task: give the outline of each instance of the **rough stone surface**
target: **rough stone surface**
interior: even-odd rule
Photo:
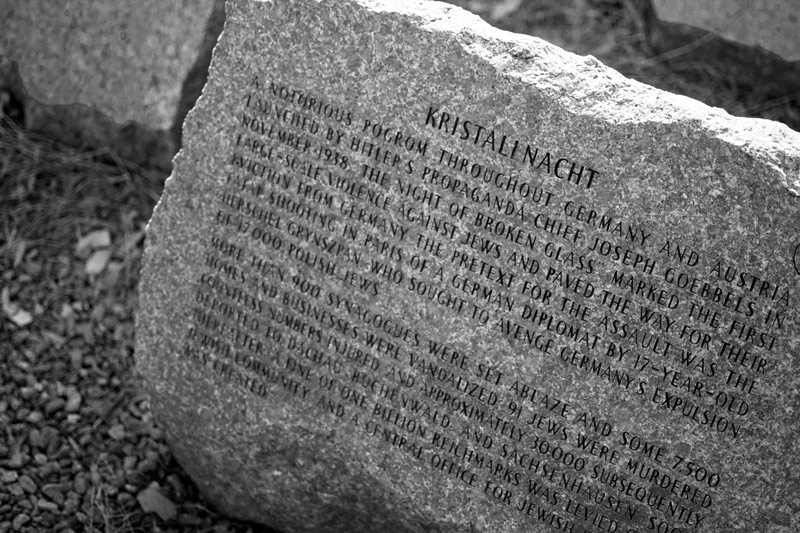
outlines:
[[[82,104],[99,110],[120,124],[135,121],[155,130],[171,128],[179,103],[182,85],[200,52],[207,20],[215,0],[188,1],[184,0],[150,0],[134,3],[121,1],[73,0],[58,2],[32,0],[23,2],[7,2],[0,25],[0,55],[17,62],[24,86],[29,95],[41,103],[55,105]]]
[[[766,50],[779,55],[788,61],[800,61],[800,7],[796,0],[772,0],[768,2],[753,2],[745,0],[708,0],[701,2],[690,0],[653,0],[653,5],[659,18],[668,22],[686,24],[715,33],[728,40],[752,46],[758,46]]]
[[[591,59],[572,55],[539,40],[498,31],[459,9],[432,2],[290,0],[258,3],[237,0],[226,6],[227,21],[203,95],[185,123],[183,147],[149,227],[137,325],[137,364],[175,455],[203,491],[225,512],[286,531],[496,532],[605,531],[789,532],[798,530],[798,389],[800,253],[800,135],[780,124],[730,117],[725,112],[633,82]]]

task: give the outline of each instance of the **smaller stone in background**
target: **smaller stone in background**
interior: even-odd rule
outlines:
[[[12,117],[23,129],[48,135],[73,146],[97,148],[109,147],[121,158],[151,168],[168,170],[180,139],[180,126],[186,113],[193,105],[205,80],[205,72],[224,14],[224,0],[205,0],[186,2],[147,0],[133,4],[119,0],[71,0],[55,3],[44,0],[30,0],[4,8],[0,24],[0,90],[4,90],[3,107],[15,110]],[[7,101],[20,104],[9,107]]]
[[[30,96],[42,103],[57,105],[82,104],[95,108],[122,124],[133,120],[153,129],[170,129],[180,97],[183,81],[196,59],[214,0],[202,0],[190,3],[173,1],[145,0],[135,3],[120,1],[72,0],[56,3],[45,0],[29,0],[4,11],[0,29],[0,54],[17,63],[23,83]]]
[[[800,61],[800,4],[795,0],[771,0],[767,2],[753,2],[749,0],[705,0],[701,2],[694,0],[652,0],[658,18],[666,22],[690,25],[714,33],[727,40],[750,46],[756,46],[780,56],[787,61]]]
[[[645,0],[636,4],[645,22],[647,42],[655,54],[654,61],[664,64],[680,78],[729,95],[737,101],[736,110],[717,102],[734,114],[779,120],[800,132],[800,115],[796,110],[800,102],[800,24],[796,0],[777,0],[765,3],[742,0],[712,0],[701,2],[691,2],[687,0]]]

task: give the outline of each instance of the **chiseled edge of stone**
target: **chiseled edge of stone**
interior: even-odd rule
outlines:
[[[736,117],[719,108],[712,107],[691,98],[671,93],[628,78],[591,56],[579,56],[532,36],[510,32],[493,27],[479,17],[457,6],[429,0],[336,0],[356,4],[373,12],[402,15],[416,22],[420,29],[450,35],[466,52],[496,69],[499,77],[507,77],[533,85],[558,104],[577,116],[591,116],[615,125],[655,123],[670,124],[717,139],[739,149],[772,170],[781,186],[795,196],[800,196],[800,133],[781,123],[764,119]],[[567,80],[580,90],[568,91],[563,88]],[[269,4],[277,0],[249,0]],[[309,0],[323,4],[330,0]]]

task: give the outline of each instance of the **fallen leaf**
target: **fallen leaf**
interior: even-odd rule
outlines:
[[[137,500],[143,510],[147,513],[155,513],[164,521],[177,519],[177,508],[173,502],[163,495],[157,482],[153,482],[146,488],[141,491],[137,494]]]
[[[79,238],[76,247],[75,252],[77,256],[82,257],[88,255],[91,251],[103,248],[108,248],[111,244],[111,237],[108,229],[93,231]]]
[[[111,251],[106,249],[107,250],[101,250],[95,251],[87,261],[85,267],[85,272],[90,275],[94,274],[98,274],[104,270],[111,256]]]
[[[0,296],[3,311],[6,316],[19,327],[23,327],[28,325],[33,321],[33,316],[28,312],[19,307],[18,305],[10,301],[9,291],[8,287],[4,287]]]

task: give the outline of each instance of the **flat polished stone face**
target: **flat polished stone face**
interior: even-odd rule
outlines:
[[[798,339],[800,135],[776,123],[741,119],[624,78],[590,58],[577,57],[533,38],[498,31],[459,9],[432,2],[286,0],[262,3],[236,0],[227,6],[228,17],[203,96],[185,124],[184,145],[149,228],[137,328],[137,366],[176,456],[207,496],[226,513],[287,531],[502,532],[662,532],[797,531],[797,479]]]
[[[0,21],[0,55],[16,62],[27,94],[44,104],[61,105],[81,104],[101,111],[119,124],[134,121],[153,129],[171,128],[181,94],[183,83],[199,54],[207,20],[215,0],[176,1],[148,0],[133,2],[114,0],[70,0],[55,2],[47,0],[26,0],[22,2],[6,2]]]

